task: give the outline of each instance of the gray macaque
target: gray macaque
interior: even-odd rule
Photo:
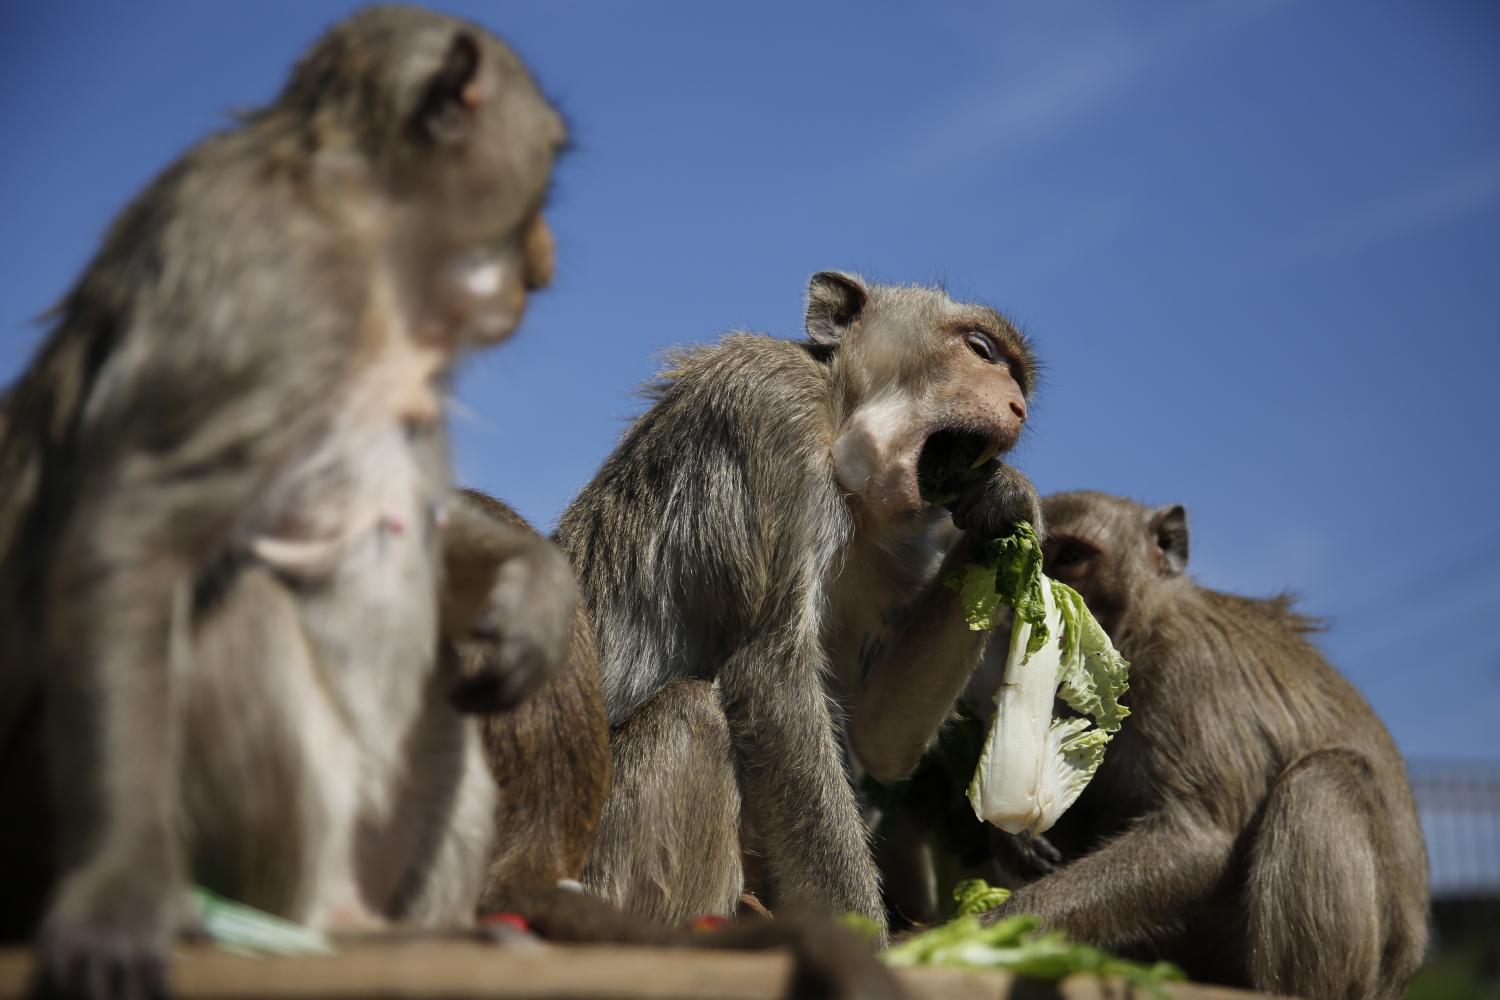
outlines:
[[[500,523],[451,489],[442,409],[452,368],[467,350],[506,339],[553,268],[551,238],[539,214],[565,130],[516,55],[481,27],[414,8],[368,8],[335,26],[301,59],[275,102],[191,149],[133,200],[57,311],[42,349],[0,404],[0,793],[9,805],[0,852],[0,931],[40,934],[42,993],[71,996],[154,996],[164,992],[163,952],[187,920],[184,889],[195,882],[300,922],[331,929],[469,921],[491,852],[493,793],[475,723],[455,710],[493,710],[517,701],[546,679],[567,650],[574,591],[565,559],[532,533]],[[463,670],[453,645],[499,622],[501,633],[479,669]]]
[[[650,390],[654,402],[564,514],[558,529],[594,623],[612,735],[615,779],[585,883],[619,904],[664,920],[733,912],[744,888],[743,851],[763,862],[773,906],[863,914],[885,927],[878,878],[847,770],[845,738],[858,767],[882,779],[898,778],[914,767],[970,675],[984,639],[964,626],[958,597],[939,578],[967,557],[967,528],[986,538],[1024,517],[1041,527],[1035,492],[1025,478],[995,457],[1012,449],[1023,427],[1036,368],[1024,337],[996,311],[923,287],[872,286],[848,274],[822,271],[810,280],[804,342],[736,333],[709,347],[682,352]]]
[[[992,917],[1031,912],[1074,936],[1126,954],[1175,961],[1196,979],[1321,1000],[1400,997],[1423,958],[1428,904],[1426,852],[1400,753],[1366,702],[1304,636],[1318,624],[1292,611],[1287,597],[1256,601],[1199,587],[1186,574],[1189,531],[1182,506],[1150,508],[1107,494],[1080,492],[1050,496],[1043,506],[1048,527],[1045,572],[1079,591],[1131,666],[1128,719],[1084,794],[1046,835],[1062,856],[1059,867],[1023,888]]]

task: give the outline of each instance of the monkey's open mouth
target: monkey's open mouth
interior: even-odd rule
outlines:
[[[999,450],[999,442],[977,431],[946,428],[934,433],[925,441],[918,459],[918,489],[923,502],[932,505],[946,504],[957,498],[965,486],[981,476],[983,467]]]

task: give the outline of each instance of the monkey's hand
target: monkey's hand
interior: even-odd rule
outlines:
[[[450,695],[453,705],[463,712],[490,712],[515,707],[548,680],[567,656],[576,601],[576,588],[570,566],[560,550],[552,542],[534,536],[524,548],[501,565],[487,599],[458,645],[465,671]]]
[[[40,957],[35,988],[36,996],[48,998],[125,998],[151,1000],[167,997],[166,954],[174,934],[190,924],[178,881],[149,866],[126,868],[106,863],[83,868],[65,879],[44,923],[39,940]]]
[[[1062,863],[1062,855],[1045,836],[1026,833],[1012,835],[991,826],[991,844],[997,859],[1006,870],[1017,877],[1030,881],[1050,873]]]
[[[966,532],[987,540],[1009,535],[1017,521],[1030,522],[1040,541],[1046,538],[1039,495],[1026,476],[1011,466],[993,460],[988,474],[972,482],[949,507],[955,526]]]

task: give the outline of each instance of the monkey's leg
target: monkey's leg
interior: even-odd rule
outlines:
[[[455,718],[446,701],[447,684],[433,684],[427,717],[418,722],[418,732],[405,749],[407,778],[393,808],[394,825],[417,824],[416,837],[398,830],[383,844],[379,864],[407,872],[392,894],[389,912],[394,919],[424,927],[471,927],[496,832],[494,824],[496,789],[483,753],[476,719]]]
[[[904,808],[883,809],[872,824],[873,848],[883,880],[883,891],[894,923],[931,923],[940,919],[937,878],[931,847],[926,840],[927,830]]]
[[[191,564],[162,534],[170,530],[152,504],[165,502],[147,473],[107,494],[103,488],[76,506],[44,585],[49,609],[46,625],[48,769],[58,822],[62,874],[40,932],[39,994],[104,996],[114,983],[123,994],[153,996],[165,991],[164,950],[182,920],[184,875],[178,790],[181,725],[177,677],[190,604]]]
[[[199,612],[193,650],[195,669],[184,677],[182,696],[185,721],[183,790],[196,880],[225,895],[287,918],[313,924],[369,926],[374,920],[360,897],[353,855],[364,753],[351,736],[348,721],[334,706],[307,639],[296,600],[265,567],[253,564],[241,568]]]
[[[728,724],[713,686],[705,680],[681,679],[667,685],[611,734],[615,780],[601,819],[593,854],[583,879],[585,886],[622,908],[670,925],[697,915],[733,915],[744,886],[739,850],[740,799]]]
[[[1255,989],[1322,1000],[1399,997],[1421,958],[1420,933],[1407,933],[1385,901],[1400,873],[1385,823],[1384,810],[1374,790],[1379,785],[1366,760],[1353,750],[1329,749],[1308,754],[1291,763],[1277,779],[1265,807],[1251,851],[1247,886],[1249,974]]]
[[[1150,955],[1159,943],[1176,938],[1184,931],[1185,915],[1218,892],[1234,846],[1232,836],[1185,806],[1147,815],[1101,846],[1016,892],[1004,905],[985,915],[986,922],[1021,913],[1037,914],[1045,925],[1111,950]]]
[[[883,944],[886,925],[877,872],[867,841],[867,832],[850,783],[823,682],[823,655],[816,629],[768,630],[732,655],[718,678],[739,764],[746,809],[761,833],[778,904],[836,914],[859,913],[877,923]]]

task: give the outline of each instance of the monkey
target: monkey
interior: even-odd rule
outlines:
[[[516,906],[519,892],[531,893],[582,879],[611,781],[608,727],[591,624],[581,603],[575,606],[566,659],[538,692],[506,711],[482,714],[480,724],[486,760],[498,788],[494,825],[497,840],[487,869],[478,908],[481,913]],[[506,677],[505,671],[486,668],[505,636],[504,622],[460,614],[472,626],[455,647],[464,676]],[[501,524],[540,538],[531,526],[505,503],[474,490],[463,490],[465,500]],[[455,577],[448,585],[471,594],[484,590],[473,584],[460,588]],[[484,573],[495,560],[482,558],[472,569]],[[471,559],[484,554],[471,550],[464,555]]]
[[[1426,851],[1402,759],[1384,726],[1352,685],[1334,670],[1306,637],[1320,625],[1294,610],[1288,595],[1261,601],[1202,588],[1186,573],[1190,536],[1182,505],[1150,508],[1119,496],[1074,491],[1045,498],[1044,571],[1078,591],[1131,667],[1127,702],[1132,715],[1112,742],[1092,782],[1046,836],[1061,857],[1057,868],[1023,887],[988,918],[1034,913],[1048,926],[1126,955],[1173,960],[1195,979],[1320,1000],[1400,997],[1423,957],[1428,902]]]
[[[674,923],[696,913],[733,913],[745,885],[744,851],[764,863],[772,907],[864,915],[885,933],[878,878],[848,772],[850,764],[881,779],[898,778],[914,767],[982,653],[983,637],[965,627],[957,595],[940,580],[968,557],[969,537],[992,537],[1022,518],[1042,527],[1037,495],[1025,477],[997,457],[1014,447],[1024,424],[1037,366],[1027,339],[995,309],[955,301],[936,288],[873,285],[852,274],[824,270],[810,278],[804,341],[741,333],[677,355],[648,393],[652,403],[562,515],[556,537],[573,563],[594,629],[611,728],[614,780],[584,882],[593,891],[637,912]],[[966,470],[938,493],[950,468]]]
[[[708,933],[647,921],[578,891],[610,782],[609,730],[601,690],[592,628],[582,604],[575,610],[567,660],[539,691],[512,709],[480,716],[487,762],[499,787],[494,826],[497,835],[478,908],[481,914],[505,911],[522,915],[542,938],[558,942],[745,950],[785,949],[793,955],[793,969],[788,998],[858,997],[868,1000],[902,995],[894,979],[858,939],[830,922],[805,915],[780,916],[776,921],[745,919]],[[456,646],[464,672],[482,669],[504,630],[479,626]],[[532,527],[505,503],[473,490],[463,490],[465,499],[501,522],[532,533]]]
[[[43,995],[152,997],[164,993],[163,950],[190,920],[183,890],[193,882],[313,927],[442,926],[470,922],[489,858],[495,793],[471,713],[505,708],[545,682],[568,649],[575,594],[567,562],[556,548],[476,507],[451,487],[442,404],[453,369],[468,352],[503,341],[518,327],[529,294],[549,283],[555,255],[541,207],[567,131],[517,55],[482,27],[414,7],[367,8],[330,28],[295,65],[277,99],[189,150],[134,198],[56,311],[39,353],[0,402],[0,666],[6,710],[0,725],[0,790],[10,810],[0,868],[4,930],[37,935]],[[472,626],[500,631],[490,657],[466,673],[455,650]]]

